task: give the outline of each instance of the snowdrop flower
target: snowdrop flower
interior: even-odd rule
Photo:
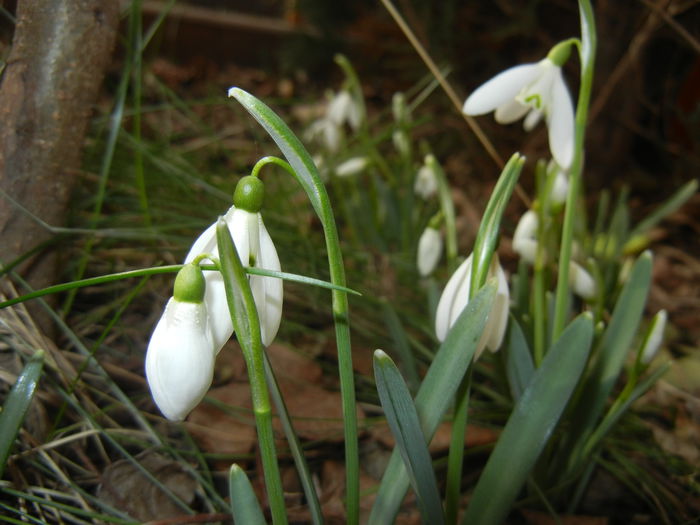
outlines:
[[[574,293],[586,300],[590,300],[595,296],[597,289],[596,283],[590,274],[579,264],[571,260],[569,267],[569,283]]]
[[[435,228],[429,225],[420,236],[418,244],[417,265],[420,275],[423,277],[427,276],[433,272],[437,264],[440,259],[443,247],[443,241],[439,231]]]
[[[362,114],[360,106],[348,90],[342,90],[332,98],[327,108],[326,117],[329,121],[334,122],[338,127],[348,123],[353,130],[357,131],[361,124],[362,118]]]
[[[274,245],[265,227],[260,212],[264,195],[264,185],[256,176],[246,176],[239,181],[234,194],[234,204],[223,217],[230,231],[239,256],[244,266],[256,267],[280,272],[280,262]],[[275,339],[281,320],[283,293],[282,280],[278,278],[250,275],[249,281],[260,319],[262,342],[266,347]],[[233,333],[233,327],[229,311],[222,277],[219,272],[206,272],[205,277],[207,284],[204,300],[207,305],[216,351],[218,352]],[[214,223],[196,240],[185,260],[186,264],[202,253],[218,258],[218,252],[216,240],[216,223]]]
[[[572,100],[562,75],[561,67],[568,58],[570,51],[570,44],[566,42],[554,47],[546,58],[536,63],[525,64],[513,67],[502,72],[481,86],[467,98],[463,107],[463,113],[475,116],[495,111],[495,118],[498,123],[509,124],[525,116],[524,127],[526,131],[531,130],[544,116],[548,125],[550,149],[555,160],[563,169],[569,169],[573,157],[574,143],[574,113]]]
[[[514,251],[519,254],[522,259],[531,264],[535,263],[538,242],[537,241],[538,217],[536,212],[532,210],[528,210],[521,218],[515,230],[512,245]]]
[[[205,293],[205,279],[198,264],[187,264],[178,274],[175,281],[174,292],[153,332],[147,350],[145,366],[147,379],[154,401],[162,413],[170,420],[181,421],[201,400],[211,385],[216,354],[207,312],[207,305],[203,300]]]
[[[555,206],[560,206],[566,201],[569,185],[568,177],[565,171],[558,170],[555,176],[550,195],[551,203]]]
[[[473,253],[460,265],[449,280],[442,294],[437,307],[435,324],[436,336],[440,341],[444,341],[449,330],[469,302],[469,290],[471,280]],[[504,271],[500,265],[498,255],[494,254],[488,273],[488,278],[497,278],[497,292],[483,332],[477,346],[474,359],[478,359],[485,347],[494,352],[500,347],[504,337],[507,324],[509,308],[509,290]]]
[[[338,124],[327,118],[322,118],[313,122],[305,134],[305,139],[312,141],[318,139],[320,139],[330,152],[337,152],[340,146],[342,135],[342,129]]]
[[[425,162],[418,171],[414,183],[414,192],[425,200],[430,198],[437,193],[438,187],[438,182],[437,177],[433,169]]]
[[[644,364],[649,364],[657,353],[661,345],[667,320],[667,314],[666,310],[662,309],[653,318],[641,351],[641,362]]]
[[[339,177],[348,177],[359,174],[366,169],[369,163],[368,159],[365,157],[353,157],[338,165],[335,169],[335,174]]]

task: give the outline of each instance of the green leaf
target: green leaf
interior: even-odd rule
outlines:
[[[590,349],[593,333],[593,324],[590,315],[584,314],[569,325],[545,357],[540,367],[535,371],[529,384],[518,400],[477,484],[462,523],[485,525],[502,523],[554,429],[572,394],[586,364]]]
[[[415,406],[425,440],[430,441],[450,404],[472,360],[477,344],[482,332],[496,292],[496,283],[492,280],[476,294],[458,318],[440,347],[420,387],[415,399]],[[409,482],[399,451],[395,449],[382,479],[368,523],[378,525],[392,523],[408,488]]]
[[[34,395],[42,371],[44,360],[44,352],[40,349],[32,357],[22,371],[7,397],[0,414],[0,478],[2,476],[10,450],[21,427]]]
[[[619,377],[633,340],[636,336],[644,309],[651,281],[652,259],[650,252],[644,252],[638,259],[633,267],[628,280],[623,287],[611,317],[610,322],[603,335],[598,349],[593,367],[588,375],[581,397],[577,404],[576,415],[577,427],[571,435],[572,437],[589,435],[597,423],[604,409],[608,398]]]
[[[527,341],[519,324],[511,314],[510,318],[506,341],[502,350],[505,354],[506,366],[506,371],[513,399],[517,401],[529,383],[535,371],[533,360]]]
[[[230,469],[229,476],[229,491],[231,503],[231,510],[234,523],[238,525],[265,525],[266,523],[264,516],[251,484],[245,473],[237,464],[233,464]]]
[[[417,496],[424,523],[439,524],[445,523],[438,489],[427,444],[419,423],[418,415],[409,391],[400,373],[390,357],[380,350],[374,352],[374,371],[378,394],[390,428],[407,471],[411,483]]]

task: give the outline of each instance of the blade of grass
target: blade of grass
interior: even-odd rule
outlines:
[[[7,397],[0,413],[0,479],[3,473],[10,450],[21,427],[34,395],[42,371],[44,360],[44,352],[40,349],[31,358],[20,374]]]

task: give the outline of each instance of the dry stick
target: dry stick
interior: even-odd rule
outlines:
[[[421,43],[390,0],[380,0],[426,65],[430,71],[438,81],[445,92],[457,110],[458,113],[462,115],[469,127],[501,171],[506,163],[500,156],[493,145],[473,118],[462,111],[462,103],[451,85],[444,76]],[[531,201],[519,185],[516,185],[516,192],[526,205],[530,207]]]

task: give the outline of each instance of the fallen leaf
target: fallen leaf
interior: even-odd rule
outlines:
[[[97,491],[98,498],[105,503],[129,514],[132,518],[142,521],[178,517],[186,512],[175,503],[169,495],[149,479],[130,460],[122,459],[111,464],[103,471],[101,483]],[[155,452],[145,451],[135,457],[141,466],[151,474],[174,494],[188,505],[192,503],[198,487],[197,483],[182,467],[179,463]]]

